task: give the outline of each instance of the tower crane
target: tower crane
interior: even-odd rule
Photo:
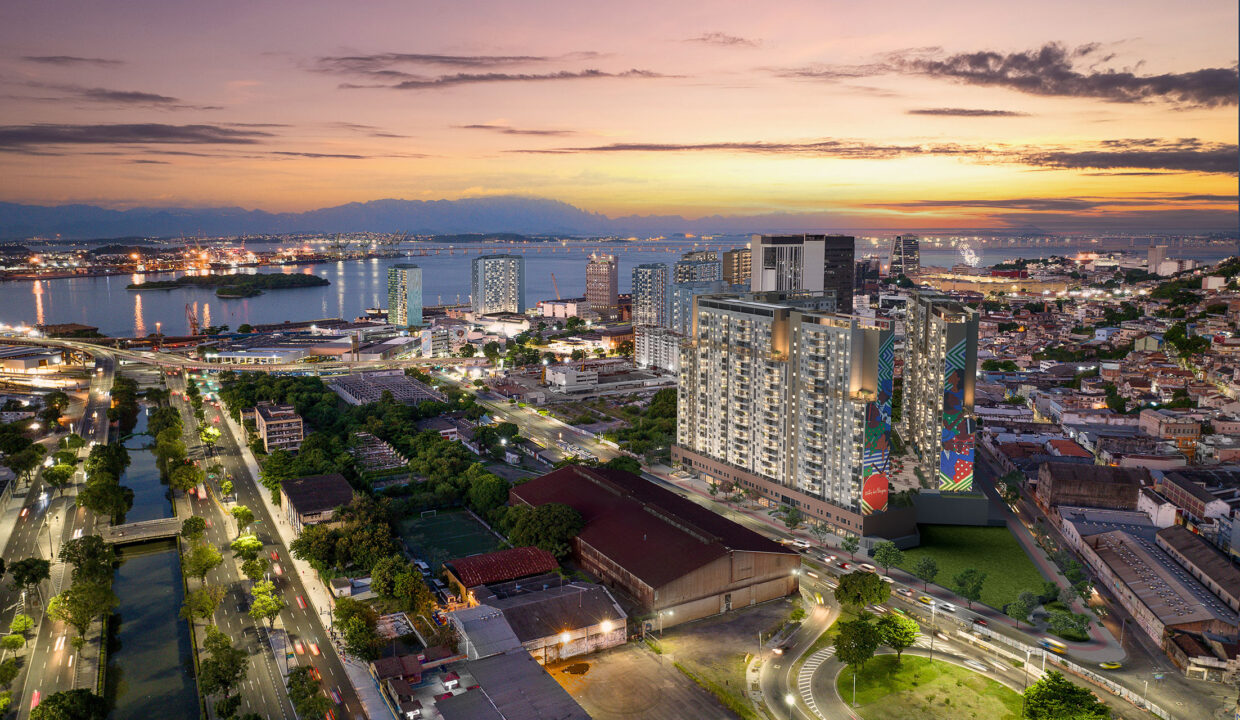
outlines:
[[[199,323],[196,314],[189,303],[186,303],[185,308],[186,319],[187,319],[191,336],[195,336],[199,334]]]

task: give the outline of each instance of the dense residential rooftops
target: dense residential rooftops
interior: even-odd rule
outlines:
[[[617,470],[569,465],[513,488],[511,494],[514,499],[535,506],[554,502],[568,504],[581,514],[585,523],[579,538],[651,587],[656,588],[733,551],[785,554],[795,554],[783,546],[710,510],[666,490],[638,476]]]
[[[479,687],[440,701],[435,706],[445,720],[589,720],[589,716],[573,698],[521,647],[513,651],[465,663],[467,672],[475,678]]]

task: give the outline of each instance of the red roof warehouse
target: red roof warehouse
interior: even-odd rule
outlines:
[[[569,465],[510,489],[510,501],[535,506],[551,503],[568,504],[581,514],[586,525],[573,542],[574,557],[579,565],[609,586],[622,589],[648,612],[664,612],[664,625],[688,621],[791,594],[798,588],[794,571],[800,566],[800,555],[765,537],[635,475],[623,471]]]

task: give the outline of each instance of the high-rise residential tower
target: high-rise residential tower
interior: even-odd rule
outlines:
[[[597,313],[604,319],[615,319],[618,313],[618,281],[617,262],[615,256],[593,254],[586,266],[586,285],[585,296],[592,310]]]
[[[943,491],[967,491],[972,489],[974,458],[974,424],[973,413],[979,324],[977,311],[934,291],[912,291],[907,305],[905,349],[903,371],[901,438],[917,459],[921,477],[933,487]]]
[[[473,312],[478,315],[501,313],[525,313],[525,256],[508,254],[478,256],[472,262],[471,304]]]
[[[718,254],[713,251],[691,251],[683,255],[681,259],[674,264],[673,270],[672,281],[677,283],[690,282],[706,282],[719,280],[721,275],[721,267]]]
[[[658,263],[637,265],[632,272],[632,323],[634,327],[645,326],[666,326],[668,321],[668,268],[666,264]]]
[[[1155,275],[1159,274],[1159,268],[1163,262],[1167,257],[1167,251],[1168,249],[1166,245],[1153,245],[1149,247],[1147,254],[1147,272]]]
[[[725,251],[722,260],[722,280],[729,285],[742,285],[747,287],[751,286],[752,262],[752,251],[747,247]]]
[[[837,532],[898,537],[914,532],[915,516],[908,508],[888,508],[894,351],[893,331],[890,320],[834,313],[831,296],[798,293],[708,294],[697,298],[694,328],[682,346],[677,432],[672,458],[710,481],[757,492],[774,503],[798,509],[807,519],[827,524]]]
[[[422,310],[423,306],[422,289],[422,270],[417,264],[401,264],[390,266],[388,273],[388,323],[409,327],[422,325]]]
[[[841,312],[852,312],[855,239],[849,235],[754,235],[751,239],[751,288],[754,292],[803,290],[811,292],[834,292]]]
[[[911,276],[920,271],[919,239],[917,235],[901,235],[895,237],[892,242],[889,273],[892,278],[900,275]]]

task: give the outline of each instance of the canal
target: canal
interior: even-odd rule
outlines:
[[[121,547],[112,587],[120,602],[109,622],[105,695],[113,706],[113,718],[159,718],[163,720],[196,720],[199,716],[197,691],[194,676],[192,643],[187,623],[178,616],[184,595],[179,556],[175,541],[163,540]],[[125,518],[127,522],[172,517],[172,509],[167,486],[161,482],[153,453],[148,447],[154,439],[144,434],[147,416],[145,409],[139,416],[133,435],[125,443],[132,460],[120,482],[134,490],[134,506]]]

